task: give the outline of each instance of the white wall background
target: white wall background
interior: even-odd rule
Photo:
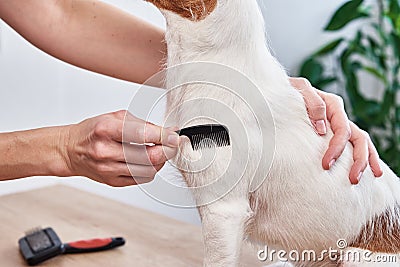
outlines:
[[[127,108],[132,97],[137,89],[138,85],[113,79],[78,69],[54,59],[35,48],[23,39],[0,20],[0,132],[11,131],[78,122],[88,117],[103,113]],[[320,0],[305,0],[301,1],[291,0],[259,0],[265,15],[270,42],[275,54],[290,73],[295,74],[299,64],[304,57],[332,37],[321,32],[332,12],[345,0],[337,0],[325,1],[322,5]],[[98,184],[84,178],[68,178],[38,177],[14,181],[0,182],[0,195],[34,188],[57,183],[63,183],[73,186],[133,205],[161,213],[185,221],[195,223],[199,222],[196,210],[173,208],[159,203],[149,197],[136,187],[117,189]],[[155,24],[164,27],[164,20],[158,11],[150,5],[140,0],[108,0],[106,1]]]

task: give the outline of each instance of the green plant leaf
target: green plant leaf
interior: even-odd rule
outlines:
[[[339,38],[329,43],[320,49],[316,52],[315,51],[314,56],[323,56],[332,52],[333,51],[343,42],[344,38]]]
[[[399,14],[400,12],[400,5],[398,1],[399,0],[390,0],[390,4],[389,7],[390,13],[394,15],[395,16]]]
[[[400,34],[400,16],[398,16],[396,20],[395,27],[398,34]]]
[[[386,90],[384,96],[381,106],[382,106],[381,111],[381,120],[384,121],[384,120],[389,114],[393,107],[393,103],[395,102],[395,94],[390,90]]]
[[[316,59],[316,58],[312,57],[307,60],[304,63],[301,67],[300,74],[301,77],[305,77],[309,80],[311,84],[317,85],[323,74],[324,69],[322,64]]]
[[[391,91],[396,92],[400,90],[400,82],[399,80],[395,80],[392,85]],[[400,117],[399,118],[400,120]]]
[[[372,1],[350,0],[337,9],[326,28],[327,31],[338,31],[353,21],[365,18],[366,23],[357,27],[357,31],[352,38],[347,35],[329,42],[306,59],[302,67],[302,75],[310,79],[313,84],[322,88],[334,83],[345,90],[341,92],[345,97],[345,109],[350,112],[349,116],[363,129],[370,133],[383,160],[387,162],[396,173],[400,176],[400,105],[396,101],[400,92],[400,0],[384,0]],[[360,89],[360,81],[367,72],[376,81],[383,81],[385,86],[382,100],[376,100],[367,98]],[[327,64],[323,61],[328,58],[332,60]],[[336,53],[340,51],[340,56]]]
[[[400,56],[400,36],[397,34],[393,32],[390,35],[390,39],[393,44],[393,48],[396,55]],[[400,19],[400,16],[399,17]]]
[[[380,45],[379,44],[375,39],[376,38],[370,37],[372,36],[367,36],[366,38],[371,48],[375,51],[380,49]]]
[[[367,66],[363,66],[365,67],[362,67],[362,69],[369,73],[373,75],[380,80],[387,85],[387,83],[388,83],[385,75],[378,70],[372,67]]]
[[[324,89],[325,88],[331,84],[337,81],[339,79],[336,77],[328,77],[324,78],[320,80],[319,80],[317,84],[315,84],[316,87],[320,89]]]
[[[388,34],[382,29],[381,25],[380,25],[377,23],[371,23],[372,28],[374,28],[383,42],[383,43],[387,43],[389,38]]]
[[[371,116],[374,116],[380,112],[380,106],[378,102],[371,100],[364,100],[364,99],[361,101],[357,101],[354,106],[354,112],[356,115],[365,119],[371,119]]]
[[[336,31],[341,29],[347,25],[349,23],[355,20],[362,18],[369,17],[369,14],[364,11],[360,8],[363,3],[363,0],[350,0],[341,6],[335,13],[328,24],[325,28],[326,31]]]
[[[396,113],[396,115],[399,119],[400,117],[400,107],[396,107],[395,111]]]
[[[364,55],[367,53],[367,49],[364,46],[363,41],[365,37],[363,32],[360,30],[358,30],[354,39],[350,42],[349,47],[351,48],[352,52],[362,54],[360,55]]]
[[[394,27],[398,30],[400,30],[400,15],[399,17],[400,11],[400,5],[398,1],[399,0],[390,0],[389,8],[386,15],[388,16],[390,20]]]
[[[365,39],[367,41],[364,47],[366,51],[366,55],[369,60],[373,63],[375,64],[375,69],[381,73],[386,73],[387,68],[386,63],[386,55],[383,50],[381,45],[375,40],[375,36],[374,38],[368,35],[367,35]],[[386,81],[386,76],[385,79]]]

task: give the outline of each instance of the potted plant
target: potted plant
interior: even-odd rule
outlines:
[[[351,23],[358,21],[355,34],[350,37],[340,37],[330,42],[308,57],[301,66],[300,75],[309,79],[313,85],[323,90],[335,85],[343,90],[338,93],[344,98],[346,108],[352,120],[365,130],[369,132],[382,158],[400,176],[400,106],[398,102],[398,93],[400,89],[400,0],[377,0],[373,2],[361,0],[352,0],[343,4],[334,14],[324,30],[330,32],[339,32]],[[376,99],[372,99],[365,96],[360,89],[360,81],[368,75],[372,76],[380,88],[381,95]]]

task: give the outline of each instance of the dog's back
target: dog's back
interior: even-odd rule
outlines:
[[[218,121],[229,126],[232,143],[230,147],[193,151],[188,143],[183,146],[177,161],[187,182],[193,189],[202,219],[206,246],[206,264],[213,266],[229,266],[237,264],[242,239],[247,235],[254,241],[279,249],[300,251],[313,250],[317,253],[329,248],[336,249],[338,240],[345,240],[349,246],[385,253],[400,253],[400,182],[394,173],[383,163],[384,176],[376,180],[368,167],[359,185],[351,186],[348,179],[348,173],[353,162],[352,147],[348,145],[341,156],[330,171],[324,171],[319,164],[333,134],[330,130],[325,138],[318,136],[312,129],[301,95],[290,86],[287,75],[269,52],[265,43],[263,19],[255,0],[210,0],[206,1],[184,0],[168,1],[152,0],[163,12],[167,19],[168,66],[197,61],[216,62],[217,66],[202,64],[198,72],[207,71],[212,74],[224,64],[228,66],[227,73],[235,69],[249,79],[248,95],[239,93],[242,88],[227,90],[215,84],[203,83],[186,84],[170,93],[168,99],[168,112],[179,127]],[[190,63],[188,69],[181,67],[182,72],[172,71],[167,74],[167,87],[171,88],[193,74]],[[262,182],[260,186],[254,186],[254,180]],[[234,77],[228,75],[224,78],[236,81]],[[244,132],[247,138],[243,140]]]

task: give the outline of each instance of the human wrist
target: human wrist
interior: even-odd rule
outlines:
[[[74,172],[73,172],[71,164],[69,147],[70,137],[70,132],[73,125],[69,125],[65,126],[61,126],[53,128],[51,149],[52,153],[52,159],[48,171],[52,176],[65,177],[71,176],[75,176]]]
[[[17,142],[15,145],[19,148],[17,154],[19,154],[19,164],[22,166],[27,166],[31,165],[31,172],[26,173],[26,176],[57,176],[61,177],[72,176],[68,162],[68,156],[66,147],[68,140],[70,126],[55,126],[57,127],[39,128],[41,129],[30,130],[25,132],[15,133]],[[26,155],[29,155],[33,158],[27,158]],[[28,150],[28,154],[24,152]]]
[[[66,150],[66,146],[69,134],[69,130],[70,126],[58,126],[54,127],[50,127],[32,130],[20,133],[16,133],[19,144],[17,146],[25,150],[23,151],[19,151],[20,155],[20,161],[21,165],[28,164],[31,162],[31,173],[27,173],[27,176],[57,176],[62,177],[71,176]],[[28,159],[23,155],[25,151],[30,151],[34,158]]]

